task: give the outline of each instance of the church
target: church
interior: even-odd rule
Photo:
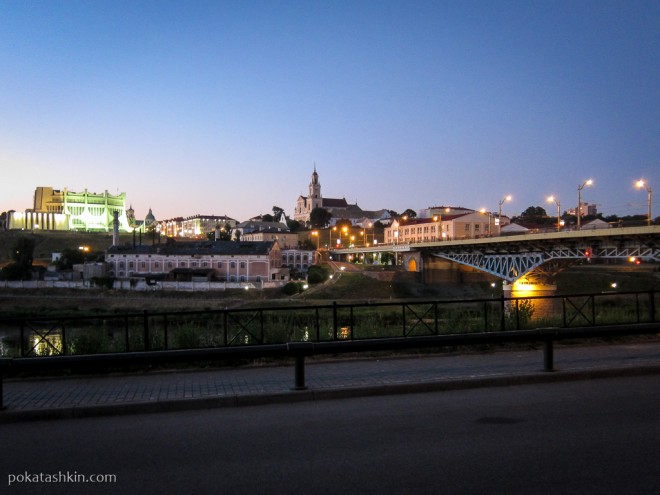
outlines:
[[[311,177],[311,181],[309,185],[309,195],[306,197],[301,195],[298,197],[294,213],[294,219],[304,225],[309,225],[311,212],[316,208],[321,208],[329,212],[332,216],[329,225],[333,225],[339,220],[343,219],[350,220],[353,225],[358,226],[364,226],[380,221],[384,223],[389,223],[390,217],[388,210],[384,209],[375,211],[370,211],[362,210],[357,204],[349,204],[345,198],[323,198],[318,174],[314,165],[314,170]]]

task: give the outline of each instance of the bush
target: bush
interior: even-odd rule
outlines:
[[[314,265],[309,268],[307,278],[308,283],[313,284],[323,283],[328,279],[329,275],[329,271],[326,267]]]
[[[289,282],[282,288],[283,292],[287,295],[293,295],[298,293],[301,291],[301,287],[299,283],[295,282]]]

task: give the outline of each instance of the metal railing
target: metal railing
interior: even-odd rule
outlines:
[[[626,325],[612,325],[599,327],[549,328],[500,332],[372,339],[317,342],[292,342],[281,344],[217,347],[219,348],[169,350],[120,353],[20,358],[0,358],[0,409],[4,409],[3,400],[3,377],[7,374],[61,368],[86,371],[126,366],[181,362],[217,361],[241,359],[276,358],[291,358],[295,361],[293,390],[305,390],[305,358],[323,354],[339,354],[414,349],[488,345],[494,344],[543,342],[543,372],[554,371],[554,342],[567,339],[602,338],[660,333],[660,323],[640,323]]]
[[[133,313],[25,318],[0,318],[0,357],[22,358],[107,353],[283,344],[290,342],[313,342],[416,337],[453,334],[502,332],[551,327],[563,328],[648,323],[657,322],[657,294],[654,290],[643,292],[621,292],[516,298],[499,297],[469,300],[404,301],[400,302],[345,304],[332,303],[325,305],[193,311]]]

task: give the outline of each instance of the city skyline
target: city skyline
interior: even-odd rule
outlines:
[[[35,186],[51,186],[59,189],[124,192],[140,218],[151,208],[158,219],[199,214],[226,215],[241,221],[280,206],[291,217],[297,196],[307,194],[310,176],[316,164],[325,197],[341,197],[366,209],[418,210],[442,204],[497,211],[499,201],[510,194],[513,200],[502,205],[504,215],[515,216],[530,206],[543,206],[550,216],[557,212],[546,197],[556,196],[564,212],[578,205],[578,186],[593,178],[594,184],[581,190],[582,199],[606,215],[646,215],[646,194],[634,186],[639,178],[656,190],[660,157],[660,5],[656,2],[588,1],[482,2],[470,0],[429,2],[174,2],[4,2],[0,19],[0,67],[4,68],[0,84],[0,164],[4,173],[0,188],[0,211],[30,209]]]

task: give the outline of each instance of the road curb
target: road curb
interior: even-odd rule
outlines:
[[[94,417],[171,412],[232,407],[240,407],[364,397],[463,390],[490,387],[498,387],[609,378],[660,374],[660,364],[635,367],[592,369],[530,373],[495,376],[480,376],[424,382],[382,385],[352,386],[321,389],[292,390],[288,392],[278,393],[195,398],[102,405],[12,411],[10,408],[0,411],[0,424],[8,423],[47,420],[89,418]]]

